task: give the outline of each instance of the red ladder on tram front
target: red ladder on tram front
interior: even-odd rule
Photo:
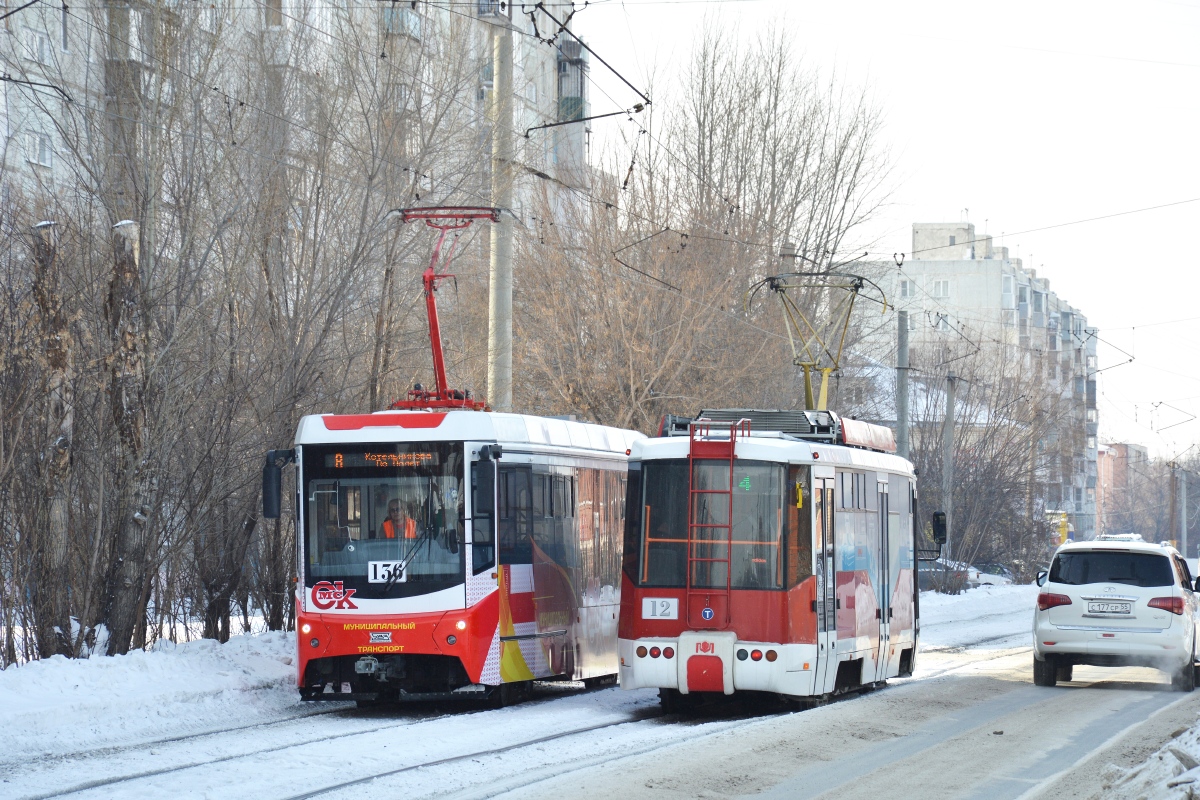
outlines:
[[[732,563],[733,476],[736,442],[739,436],[746,438],[750,433],[750,422],[746,419],[728,422],[699,419],[689,425],[688,475],[689,479],[687,584],[686,597],[688,626],[693,629],[724,629],[731,623],[730,594]],[[728,462],[728,467],[723,488],[697,488],[696,472],[698,462]],[[719,437],[723,430],[728,432],[727,437]],[[723,498],[725,502],[723,510],[719,501]]]

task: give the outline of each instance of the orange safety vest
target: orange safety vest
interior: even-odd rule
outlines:
[[[416,523],[413,519],[407,517],[405,524],[404,539],[413,539],[417,538]],[[384,538],[392,539],[396,538],[394,525],[391,519],[386,519],[382,526]]]

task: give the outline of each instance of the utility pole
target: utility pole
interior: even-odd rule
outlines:
[[[1171,471],[1170,478],[1169,493],[1170,497],[1169,504],[1169,521],[1167,529],[1167,536],[1174,535],[1177,529],[1177,463],[1173,461],[1168,464]]]
[[[897,421],[897,455],[908,460],[909,454],[909,401],[908,380],[909,358],[908,329],[908,312],[901,309],[898,313],[898,330],[896,367],[897,373],[896,403]]]
[[[493,30],[493,130],[491,172],[492,205],[503,210],[500,221],[491,226],[489,284],[488,397],[491,406],[495,411],[507,412],[512,410],[512,297],[513,275],[513,230],[512,203],[514,150],[513,139],[513,57],[512,24],[508,17],[501,15]]]
[[[946,379],[946,407],[943,427],[942,506],[946,516],[946,526],[947,538],[945,546],[945,561],[950,562],[952,555],[953,528],[952,523],[952,504],[954,461],[954,435],[955,389],[957,378],[952,372]]]
[[[1180,469],[1180,475],[1181,509],[1179,530],[1180,534],[1181,551],[1186,561],[1188,557],[1188,527],[1187,520],[1188,516],[1187,507],[1187,469]]]

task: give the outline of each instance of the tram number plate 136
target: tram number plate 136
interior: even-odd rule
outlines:
[[[402,569],[402,561],[370,561],[368,565],[368,583],[406,582],[406,570]]]
[[[642,609],[642,619],[667,619],[674,620],[678,619],[678,600],[674,598],[643,598]]]

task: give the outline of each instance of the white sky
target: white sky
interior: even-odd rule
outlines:
[[[1134,3],[1057,0],[862,2],[851,0],[594,0],[575,16],[575,28],[601,56],[636,85],[669,81],[686,58],[705,15],[714,15],[749,39],[771,22],[782,20],[793,33],[796,50],[811,66],[869,86],[883,109],[895,168],[893,202],[878,222],[879,254],[910,251],[912,223],[969,220],[1007,245],[1100,329],[1100,367],[1128,360],[1114,346],[1135,354],[1135,362],[1099,373],[1101,440],[1139,442],[1168,457],[1200,441],[1200,419],[1165,429],[1200,412],[1200,259],[1194,242],[1200,234],[1200,201],[1035,233],[1016,232],[1200,198],[1200,3],[1196,0],[1144,0]],[[592,114],[608,111],[633,104],[637,97],[593,59]],[[615,135],[619,119],[592,123],[599,141]]]

